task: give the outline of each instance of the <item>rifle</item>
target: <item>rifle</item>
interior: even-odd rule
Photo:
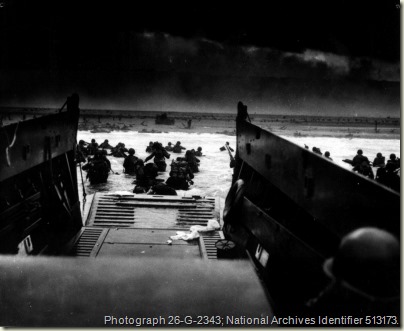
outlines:
[[[233,156],[230,150],[228,145],[226,144],[225,143],[225,148],[226,148],[229,154],[230,158],[230,168],[234,168],[236,164],[236,161]]]

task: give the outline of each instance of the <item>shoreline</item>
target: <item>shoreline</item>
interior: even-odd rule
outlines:
[[[236,136],[236,125],[235,120],[222,119],[217,116],[214,118],[202,118],[193,119],[189,129],[186,121],[181,119],[175,118],[175,123],[170,125],[160,124],[155,124],[155,118],[150,118],[114,119],[106,117],[88,117],[79,121],[79,130],[84,130],[94,132],[128,131],[142,133],[170,133],[174,132],[191,133],[199,133],[222,134],[228,136]],[[283,136],[306,137],[326,137],[345,138],[352,139],[356,138],[377,139],[386,139],[399,140],[401,136],[400,125],[378,125],[377,132],[373,123],[363,123],[346,125],[342,124],[328,123],[295,122],[290,122],[284,119],[279,119],[265,122],[252,118],[252,123],[277,135]]]
[[[235,114],[231,113],[181,113],[167,112],[167,118],[174,122],[170,124],[155,124],[156,116],[163,113],[154,111],[106,111],[102,113],[92,110],[82,110],[78,129],[84,131],[90,131],[94,133],[108,133],[112,131],[128,131],[142,133],[164,133],[177,132],[223,134],[229,136],[235,136]],[[306,115],[296,115],[250,114],[251,122],[254,124],[281,136],[308,137],[319,137],[381,139],[391,139],[396,140],[401,139],[401,133],[400,118],[346,117],[337,117]],[[22,108],[15,109],[7,108],[8,112],[2,112],[1,117],[3,125],[58,112],[54,109],[38,109]],[[6,108],[0,108],[1,112]],[[188,120],[191,120],[190,127]]]

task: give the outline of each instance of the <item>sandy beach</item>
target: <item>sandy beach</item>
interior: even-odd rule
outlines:
[[[252,123],[278,134],[289,136],[298,136],[367,138],[384,139],[400,139],[400,127],[398,119],[351,118],[303,116],[259,115],[254,115],[250,117]],[[155,124],[155,117],[158,113],[154,113],[136,115],[118,114],[114,116],[83,115],[82,119],[79,124],[80,130],[131,130],[141,132],[181,132],[214,133],[229,135],[236,135],[235,114],[216,114],[168,113],[168,118],[175,119],[175,124],[169,125],[159,124]],[[191,126],[188,128],[188,120],[192,120]],[[377,120],[377,133],[375,129],[375,120]]]
[[[173,124],[155,124],[156,116],[163,114],[156,111],[130,111],[108,110],[81,110],[81,118],[79,124],[79,130],[86,130],[94,132],[133,131],[149,133],[187,132],[200,133],[215,133],[227,135],[235,135],[235,114],[227,113],[207,113],[167,112],[167,119],[175,120]],[[275,133],[286,136],[309,137],[321,137],[383,139],[400,139],[400,118],[350,117],[323,116],[250,114],[251,122]],[[21,120],[40,116],[44,114],[58,112],[54,109],[2,108],[1,113],[3,125]]]

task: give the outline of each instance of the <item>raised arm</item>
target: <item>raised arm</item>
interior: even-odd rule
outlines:
[[[146,156],[144,163],[145,161],[145,163],[153,157],[154,157],[155,153],[154,151],[153,153],[151,153],[147,158]]]

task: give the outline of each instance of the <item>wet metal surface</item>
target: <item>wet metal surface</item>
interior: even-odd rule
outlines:
[[[164,196],[132,195],[119,195],[96,193],[91,202],[91,209],[81,234],[77,237],[70,254],[78,256],[108,257],[112,256],[141,257],[159,257],[163,256],[179,258],[218,259],[215,245],[216,241],[223,238],[223,233],[219,231],[212,231],[201,234],[199,238],[190,241],[178,240],[171,240],[170,237],[177,235],[177,231],[188,232],[191,226],[196,225],[206,226],[209,220],[213,219],[219,222],[220,218],[219,209],[215,198],[199,198]]]
[[[193,225],[207,225],[209,219],[213,219],[218,220],[219,214],[216,207],[216,199],[210,198],[197,199],[185,197],[161,196],[135,195],[129,195],[121,196],[96,193],[92,203],[92,209],[87,220],[87,226],[139,228],[163,228],[188,229]]]

